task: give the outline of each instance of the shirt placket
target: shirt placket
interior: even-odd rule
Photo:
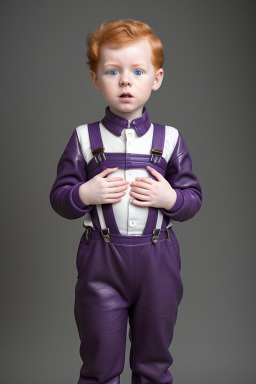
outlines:
[[[133,150],[135,137],[135,130],[131,128],[131,129],[127,128],[126,130],[125,128],[126,146],[126,162],[130,164],[130,154],[133,153],[132,148]],[[136,207],[130,203],[128,205],[128,213],[127,217],[128,221],[127,223],[128,235],[132,234],[137,225],[136,214]],[[136,179],[135,178],[134,171],[131,169],[126,169],[125,172],[125,176],[127,181],[131,182]],[[131,192],[130,191],[130,187],[128,191],[127,193]]]

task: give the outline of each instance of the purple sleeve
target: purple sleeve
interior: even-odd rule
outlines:
[[[88,180],[86,167],[86,163],[82,154],[77,134],[75,129],[59,161],[57,169],[57,176],[51,189],[50,196],[50,202],[53,209],[60,215],[68,219],[75,219],[84,215],[92,209],[94,205],[84,205],[79,196],[79,189],[80,185],[85,183]]]
[[[168,211],[162,207],[161,212],[176,221],[185,221],[193,217],[200,209],[202,202],[202,191],[198,180],[192,170],[192,161],[187,147],[183,138],[179,132],[178,139],[172,155],[168,163],[166,171],[166,178],[170,184],[175,190],[177,194],[177,199],[173,207]]]

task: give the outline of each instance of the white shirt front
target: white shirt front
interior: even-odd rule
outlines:
[[[100,122],[100,130],[104,147],[106,152],[142,154],[150,154],[152,146],[152,141],[154,128],[153,123],[144,135],[139,136],[134,128],[123,128],[121,136],[117,136],[111,132]],[[112,204],[113,210],[119,230],[122,235],[142,235],[147,221],[149,208],[145,207],[136,206],[130,202],[131,197],[129,193],[130,188],[129,184],[126,193],[122,198],[120,202]],[[178,130],[170,126],[165,126],[165,141],[162,155],[168,164],[178,139]],[[83,155],[87,165],[93,157],[91,150],[87,123],[76,128],[77,134]],[[106,177],[121,177],[125,180],[134,181],[136,177],[149,177],[150,172],[145,168],[123,170],[119,168],[116,172],[110,174]],[[89,211],[85,217],[84,224],[93,226],[90,213]],[[101,205],[96,205],[98,213],[100,219],[103,219],[102,210]],[[172,226],[172,220],[170,219],[168,226]],[[161,210],[158,210],[160,215]]]

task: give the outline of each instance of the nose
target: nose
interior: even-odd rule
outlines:
[[[131,85],[131,80],[129,76],[127,75],[129,74],[123,74],[121,77],[120,81],[120,85],[122,86]]]

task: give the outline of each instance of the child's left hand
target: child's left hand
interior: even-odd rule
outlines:
[[[171,186],[167,180],[158,172],[153,168],[147,165],[147,168],[151,173],[158,181],[152,179],[148,177],[137,177],[134,181],[130,183],[131,188],[130,195],[132,199],[131,203],[138,206],[147,207],[163,208],[169,210],[173,207],[177,199],[177,195],[175,191]]]

